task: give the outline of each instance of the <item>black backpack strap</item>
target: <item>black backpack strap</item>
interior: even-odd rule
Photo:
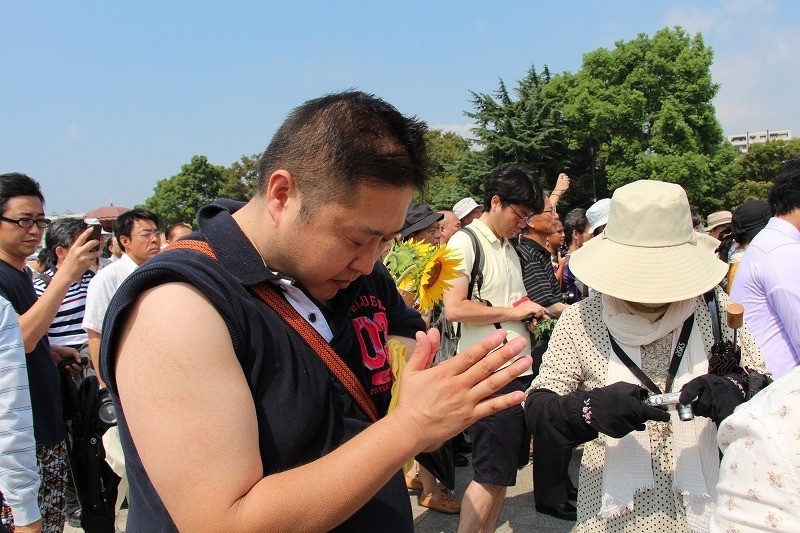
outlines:
[[[484,265],[484,261],[482,247],[475,233],[471,228],[466,227],[461,229],[470,237],[472,242],[474,251],[474,261],[471,269],[469,287],[468,285],[467,299],[471,300],[474,292],[474,288],[477,287],[477,293],[479,298],[483,280],[483,274],[482,270]]]
[[[469,235],[473,245],[475,255],[471,271],[467,295],[467,300],[472,300],[472,295],[477,294],[477,299],[481,301],[491,308],[491,302],[480,297],[480,293],[483,282],[483,275],[484,259],[482,246],[474,230],[468,227],[460,228]],[[501,324],[497,322],[493,324],[498,330],[502,328]],[[460,331],[461,323],[459,323],[457,334],[460,338]]]
[[[471,228],[464,227],[457,231],[463,231],[469,236],[473,246],[474,254],[474,258],[470,273],[470,277],[467,294],[467,300],[471,300],[475,289],[477,286],[477,294],[480,295],[480,291],[483,283],[483,274],[482,270],[484,265],[484,261],[482,247],[475,233]],[[455,333],[459,339],[461,335],[461,323],[459,322]]]

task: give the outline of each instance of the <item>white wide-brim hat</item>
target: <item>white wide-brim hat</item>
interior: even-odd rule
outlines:
[[[685,191],[679,185],[658,181],[640,180],[618,188],[612,196],[608,224],[601,234],[591,239],[573,253],[570,259],[570,269],[578,279],[599,292],[627,301],[649,304],[661,304],[689,299],[705,293],[715,287],[727,273],[727,264],[719,260],[693,229],[690,208]]]

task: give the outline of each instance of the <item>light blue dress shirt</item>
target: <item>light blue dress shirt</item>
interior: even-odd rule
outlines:
[[[11,304],[0,295],[0,491],[12,511],[16,525],[27,525],[39,520],[41,516],[37,501],[40,479],[37,466],[36,451],[28,378],[23,340],[17,316]]]
[[[731,295],[732,300],[743,305],[745,310],[745,320],[756,341],[762,349],[767,368],[775,378],[781,377],[794,367],[800,364],[800,230],[785,220],[773,216],[764,229],[756,235],[749,245],[740,263],[734,279]]]

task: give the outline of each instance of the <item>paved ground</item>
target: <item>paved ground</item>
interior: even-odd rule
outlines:
[[[120,514],[117,519],[117,527],[118,531],[125,532],[125,525],[127,518],[128,511],[127,508],[121,510]],[[64,533],[82,533],[84,529],[78,528],[74,528],[66,524],[65,526]]]
[[[516,486],[508,489],[504,507],[499,520],[496,531],[500,533],[523,532],[552,533],[565,533],[570,531],[575,523],[557,519],[536,512],[533,497],[532,466],[529,464],[518,471]],[[416,492],[411,492],[411,500],[415,521],[415,532],[420,533],[448,533],[457,531],[458,515],[446,515],[418,506]],[[460,502],[464,491],[472,478],[472,467],[456,468],[456,495]],[[570,475],[577,486],[581,449],[574,452],[570,468]]]
[[[565,533],[571,530],[574,523],[556,519],[536,512],[534,505],[532,489],[532,468],[529,463],[517,473],[517,486],[509,488],[496,532],[500,533],[523,532],[552,533]],[[458,515],[446,515],[418,506],[416,492],[409,492],[415,521],[415,532],[420,533],[448,533],[457,531]],[[460,499],[472,477],[472,467],[456,468],[456,496]],[[580,457],[580,448],[573,455],[570,471],[573,481],[577,482]],[[123,509],[117,523],[119,530],[124,532],[128,509]],[[64,533],[81,533],[82,529],[67,526]]]

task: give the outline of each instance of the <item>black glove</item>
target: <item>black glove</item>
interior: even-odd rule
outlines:
[[[708,417],[718,425],[721,421],[732,413],[736,407],[745,401],[747,386],[746,378],[742,374],[733,373],[720,376],[706,374],[693,379],[683,386],[679,399],[680,403],[684,405],[691,403],[695,415]]]
[[[618,382],[611,385],[595,389],[588,392],[574,392],[569,395],[574,413],[573,420],[581,420],[580,423],[587,424],[597,431],[615,438],[620,438],[635,430],[640,431],[645,429],[645,421],[652,420],[666,422],[670,421],[670,415],[665,411],[656,407],[646,405],[642,402],[648,395],[648,391],[641,386],[623,382]]]
[[[753,396],[765,388],[773,382],[772,378],[769,376],[749,369],[747,370],[746,379],[747,383],[746,400],[750,400]]]

